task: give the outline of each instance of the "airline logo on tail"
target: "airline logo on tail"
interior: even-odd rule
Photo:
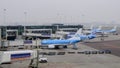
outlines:
[[[76,39],[80,39],[80,35],[82,34],[82,28],[80,28],[71,39],[70,37],[69,40]]]
[[[81,28],[76,32],[75,37],[80,37],[80,36],[82,33],[82,28]]]
[[[76,34],[75,37],[80,37],[80,35],[78,34]]]

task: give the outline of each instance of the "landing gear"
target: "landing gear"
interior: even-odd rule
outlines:
[[[67,48],[67,45],[66,45],[64,46],[63,47],[63,48]]]
[[[59,49],[59,46],[55,46],[55,49]]]
[[[55,49],[67,48],[67,45],[63,45],[65,46],[55,46]]]

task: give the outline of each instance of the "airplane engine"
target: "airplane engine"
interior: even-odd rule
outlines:
[[[55,45],[48,45],[48,48],[55,48]]]
[[[88,36],[88,39],[92,39],[96,37],[94,36],[90,35],[92,36]]]

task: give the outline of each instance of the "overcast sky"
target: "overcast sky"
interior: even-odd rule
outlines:
[[[68,24],[69,23],[81,23],[85,22],[89,23],[94,22],[101,23],[99,22],[111,23],[115,22],[116,23],[120,23],[120,0],[0,0],[0,24],[3,25],[5,24],[10,25],[16,24],[17,25],[21,25],[34,24],[34,25],[41,24],[45,24],[58,23],[60,22]]]

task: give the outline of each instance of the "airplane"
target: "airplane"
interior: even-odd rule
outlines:
[[[91,32],[97,32],[101,31],[102,27],[103,26],[99,26],[97,29],[92,27],[91,28]]]
[[[52,48],[59,49],[60,46],[63,46],[64,48],[68,47],[65,45],[74,45],[79,42],[80,42],[80,38],[76,36],[81,33],[82,29],[79,29],[73,37],[68,39],[54,39],[50,40],[52,39],[46,40],[42,40],[41,43],[43,46],[47,45],[49,47],[47,48]],[[72,47],[75,49],[76,49],[76,46]]]
[[[95,32],[93,32],[88,35],[82,35],[84,34],[80,35],[79,36],[81,39],[81,41],[93,39],[97,37]]]
[[[73,45],[73,49],[77,49],[76,43],[83,41],[83,40],[96,38],[96,36],[94,32],[88,35],[82,35],[81,32],[82,34],[82,29],[79,29],[72,38],[66,39],[57,39],[49,40],[51,39],[47,40],[42,40],[41,42],[42,46],[46,45],[49,47],[47,48],[52,48],[59,49],[60,46],[63,46],[63,48],[67,48],[67,45]]]
[[[93,32],[97,32],[100,31],[102,26],[97,27],[99,28],[94,28],[92,24],[90,28],[91,29],[84,30],[83,33],[85,34],[89,34]]]
[[[90,31],[82,31],[83,34],[87,34],[87,35],[92,33],[93,32],[100,31],[102,26],[99,26],[96,30],[93,26],[92,24],[89,30]],[[67,32],[62,31],[61,34],[63,33],[64,35],[66,33],[66,39],[70,38],[74,36],[76,32]]]
[[[115,32],[117,32],[116,28],[118,27],[116,26],[115,26],[110,30],[96,30],[93,32],[104,34],[111,34],[109,33],[116,34],[114,33],[118,34]]]

